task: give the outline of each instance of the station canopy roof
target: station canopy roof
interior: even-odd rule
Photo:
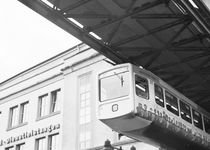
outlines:
[[[48,0],[18,0],[20,1],[49,20],[53,22],[65,30],[107,57],[119,64],[129,62],[149,70],[158,76],[199,105],[210,112],[210,36],[209,11],[204,2],[199,0],[191,1],[193,0]]]

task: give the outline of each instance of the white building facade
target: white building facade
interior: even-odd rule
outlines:
[[[87,149],[91,150],[102,149],[104,143],[108,138],[115,147],[122,146],[123,150],[128,150],[133,144],[137,149],[146,150],[157,150],[158,148],[124,137],[119,138],[118,134],[102,123],[96,118],[96,109],[97,105],[96,92],[96,76],[99,71],[108,68],[112,65],[106,61],[106,58],[84,44],[81,44],[76,46],[25,71],[5,81],[0,84],[0,150],[83,150]]]

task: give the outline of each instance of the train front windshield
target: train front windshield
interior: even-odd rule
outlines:
[[[128,96],[129,94],[129,75],[128,68],[126,67],[122,68],[120,68],[113,70],[110,71],[100,75],[99,80],[99,87],[100,101],[112,100],[113,99]]]

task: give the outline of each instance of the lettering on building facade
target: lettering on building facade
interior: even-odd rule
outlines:
[[[25,132],[20,135],[16,136],[12,136],[6,139],[1,139],[0,142],[0,146],[3,146],[9,144],[25,139],[33,137],[39,135],[46,133],[51,133],[52,131],[60,129],[60,124],[56,124],[58,125],[51,125],[47,127],[39,128],[35,130],[32,130],[28,132]]]

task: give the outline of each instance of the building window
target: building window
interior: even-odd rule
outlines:
[[[35,148],[37,150],[46,150],[46,138],[45,137],[41,137],[43,138],[36,139],[35,145],[36,143]]]
[[[14,150],[14,147],[12,146],[10,147],[5,148],[5,150]]]
[[[178,99],[174,96],[168,92],[166,90],[165,94],[166,104],[167,111],[168,110],[178,116],[179,116],[178,101]]]
[[[9,129],[13,127],[18,126],[27,122],[27,114],[28,114],[27,110],[29,102],[23,102],[25,103],[21,103],[20,106],[17,105],[11,108],[10,107],[9,116],[9,120],[8,127]]]
[[[136,75],[135,78],[135,83],[136,95],[145,99],[149,99],[149,94],[148,81],[145,79],[141,77]]]
[[[90,98],[91,91],[90,82],[90,76],[89,74],[85,76],[82,76],[80,79],[79,93],[80,109],[80,124],[84,124],[90,122],[91,120],[91,115]]]
[[[25,143],[21,143],[21,144],[16,145],[16,150],[25,150]]]
[[[49,98],[48,93],[41,96],[39,96],[38,107],[38,118],[42,118],[43,117],[60,111],[61,94],[60,91],[62,90],[58,89],[56,90],[55,90],[51,92],[50,91],[50,96]]]
[[[27,113],[28,109],[28,102],[24,102],[26,103],[22,103],[20,106],[20,116],[19,123],[21,124],[26,122],[27,120],[28,111]]]
[[[155,100],[157,104],[163,107],[164,107],[164,100],[163,89],[159,86],[155,84]]]
[[[9,128],[13,127],[18,125],[18,106],[13,106],[15,107],[10,108],[9,124]]]
[[[202,118],[201,114],[198,112],[194,110],[193,111],[193,121],[194,125],[202,130],[203,129]]]
[[[90,148],[90,144],[91,140],[90,142],[91,138],[91,132],[89,131],[84,132],[80,133],[79,144],[80,142],[80,149],[83,150],[83,149]]]
[[[35,144],[35,150],[59,150],[59,135],[58,133],[56,134],[50,135],[49,134],[48,139],[45,137],[41,137],[43,138],[36,139]]]
[[[79,140],[78,146],[79,144],[79,149],[81,150],[85,149],[90,148],[91,144],[91,84],[90,80],[91,74],[86,74],[79,77],[79,126]]]
[[[49,141],[48,146],[48,150],[59,150],[59,140],[58,135],[60,134],[53,134],[55,135],[50,135],[48,141]]]
[[[49,105],[50,107],[49,103],[48,94],[44,94],[46,95],[43,95],[39,97],[39,101],[38,106],[39,104],[38,108],[39,107],[38,117],[42,117],[48,115],[49,113]]]
[[[60,89],[56,90],[51,92],[51,100],[50,113],[51,113],[55,112],[60,111],[60,103],[61,99],[60,94]]]

